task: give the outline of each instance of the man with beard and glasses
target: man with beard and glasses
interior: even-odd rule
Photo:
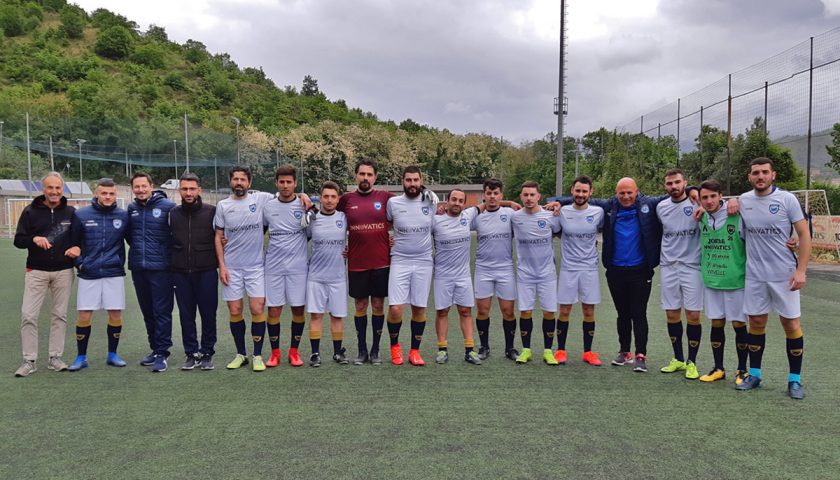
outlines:
[[[417,166],[409,166],[404,169],[402,179],[404,194],[390,199],[386,205],[387,219],[393,223],[394,241],[391,258],[391,270],[388,283],[389,311],[387,322],[391,346],[391,360],[393,365],[400,365],[404,363],[399,336],[405,304],[411,304],[411,342],[408,361],[415,366],[421,366],[425,364],[420,354],[419,349],[426,323],[426,307],[432,280],[433,267],[432,250],[432,224],[437,205],[435,201],[429,201],[424,193],[422,174]]]

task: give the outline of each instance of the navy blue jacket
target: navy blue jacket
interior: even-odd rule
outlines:
[[[126,210],[117,207],[116,203],[110,207],[102,207],[95,198],[91,200],[91,206],[76,210],[71,227],[72,244],[81,248],[81,254],[75,261],[79,277],[90,280],[110,277],[125,276],[124,264],[125,260],[125,241],[128,230],[128,214]]]
[[[129,224],[129,233],[128,240],[130,247],[128,258],[128,266],[130,270],[142,271],[147,270],[154,271],[169,270],[171,255],[171,235],[169,223],[169,211],[175,207],[175,203],[167,199],[166,194],[160,190],[155,190],[144,205],[136,201],[128,206]]]
[[[641,243],[645,259],[645,267],[652,270],[659,265],[662,233],[662,227],[656,212],[656,206],[662,201],[671,197],[667,195],[653,197],[646,197],[640,192],[637,196],[635,204],[640,227]],[[603,238],[602,259],[604,267],[608,269],[613,266],[612,261],[615,249],[615,224],[620,203],[616,197],[612,197],[605,199],[590,199],[589,204],[603,208],[605,215],[603,230]],[[573,203],[573,197],[565,196],[559,199],[560,203],[564,205]]]

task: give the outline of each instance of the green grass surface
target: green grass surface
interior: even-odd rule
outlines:
[[[434,365],[434,325],[428,324],[422,352],[430,364],[423,368],[407,366],[338,366],[329,361],[331,350],[328,333],[322,341],[326,361],[320,369],[282,367],[257,374],[249,370],[227,371],[222,367],[235,353],[221,304],[216,372],[179,372],[182,350],[177,325],[170,371],[153,375],[136,363],[146,351],[144,326],[131,288],[127,288],[127,308],[120,352],[131,365],[122,369],[105,366],[105,316],[96,314],[89,352],[91,367],[79,373],[55,373],[45,369],[47,318],[42,314],[39,372],[23,380],[11,375],[20,362],[19,318],[24,254],[4,239],[0,243],[0,262],[7,277],[0,285],[0,366],[1,439],[0,479],[47,478],[499,478],[837,478],[840,471],[840,379],[833,361],[837,348],[838,284],[812,279],[803,294],[806,353],[803,380],[810,395],[801,403],[785,397],[787,367],[783,334],[776,320],[769,325],[764,388],[754,392],[734,392],[731,378],[711,385],[657,372],[671,357],[657,287],[650,298],[649,374],[634,373],[627,367],[591,367],[579,361],[582,339],[579,308],[573,314],[569,340],[570,364],[552,368],[539,363],[517,366],[503,358],[499,315],[494,311],[492,329],[493,357],[480,367],[460,361],[460,335],[454,315],[450,321],[450,364]],[[605,285],[594,347],[608,360],[617,349],[614,309]],[[704,374],[712,364],[706,323],[699,365]],[[734,335],[727,329],[727,367],[734,369]],[[65,359],[75,357],[71,315]],[[352,320],[346,322],[349,352],[356,354]],[[282,341],[285,353],[289,331],[288,312],[283,312]],[[538,320],[533,344],[542,345]],[[408,324],[402,330],[402,344],[408,343]],[[308,339],[304,339],[301,352],[309,356]]]

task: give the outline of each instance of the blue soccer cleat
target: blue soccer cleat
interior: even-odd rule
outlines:
[[[126,362],[115,352],[108,352],[106,363],[109,365],[117,367],[126,367]]]
[[[83,369],[88,367],[88,364],[86,355],[79,355],[68,368],[67,370],[73,372]]]

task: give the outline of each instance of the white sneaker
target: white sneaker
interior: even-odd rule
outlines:
[[[33,361],[24,360],[20,367],[15,371],[15,377],[26,377],[33,373],[37,372],[36,363]]]

